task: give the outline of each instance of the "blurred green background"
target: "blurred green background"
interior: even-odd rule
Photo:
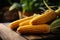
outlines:
[[[13,5],[11,3],[17,2],[15,3],[20,3],[20,0],[0,0],[0,22],[11,22],[20,18],[18,16],[18,11],[19,10],[15,9],[12,11],[8,11],[10,6]],[[60,0],[46,0],[47,4],[50,6],[54,6],[54,8],[51,8],[55,10],[60,6]],[[46,10],[47,9],[42,0],[38,1],[40,0],[37,1],[40,3],[40,7],[44,8]],[[40,12],[41,13],[45,11],[42,9],[37,9],[39,10],[35,10],[35,12]]]

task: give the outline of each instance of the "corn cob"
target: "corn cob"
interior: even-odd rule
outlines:
[[[18,27],[20,25],[18,24],[24,21],[29,20],[38,15],[36,14],[32,15],[34,16],[24,18],[22,19],[17,20],[9,24],[9,27],[12,29],[14,29]]]
[[[30,22],[31,25],[37,25],[46,23],[51,21],[55,19],[56,17],[56,15],[54,11],[52,10],[48,10],[44,12],[44,14],[38,16],[32,19]]]
[[[20,25],[18,24],[26,20],[31,19],[31,17],[25,17],[27,18],[20,19],[13,22],[9,24],[9,27],[12,29],[14,29],[18,27]]]
[[[36,34],[45,33],[49,33],[50,32],[50,28],[49,25],[45,24],[40,24],[42,25],[29,25],[21,26],[17,29],[17,33],[18,32],[22,34]]]

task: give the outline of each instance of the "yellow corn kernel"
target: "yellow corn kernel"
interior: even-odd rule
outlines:
[[[30,24],[32,25],[36,25],[43,24],[49,22],[53,20],[57,17],[54,11],[52,10],[48,10],[43,13],[45,14],[39,15],[36,17],[32,19],[31,18]]]
[[[17,31],[22,34],[36,34],[45,33],[49,33],[50,31],[50,26],[46,24],[42,24],[40,25],[27,25],[18,27]]]

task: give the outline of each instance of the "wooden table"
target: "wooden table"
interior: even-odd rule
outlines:
[[[56,35],[50,34],[45,34],[43,35],[21,35],[19,36],[23,38],[21,39],[20,40],[24,39],[22,40],[54,40],[58,38]],[[4,26],[8,27],[8,24],[10,23],[0,23],[1,24],[6,25]]]
[[[0,39],[1,40],[26,40],[24,37],[15,32],[9,28],[8,27],[7,25],[10,23],[0,23],[0,37],[3,39]]]

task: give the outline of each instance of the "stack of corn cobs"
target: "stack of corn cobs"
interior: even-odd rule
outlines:
[[[60,14],[60,8],[59,8],[55,11],[50,8],[46,3],[44,0],[43,1],[44,3],[48,9],[49,10],[46,10],[43,14],[39,15],[40,14],[35,14],[32,16],[20,19],[13,22],[9,24],[9,26],[13,31],[13,29],[17,29],[18,32],[22,34],[37,34],[44,33],[48,33],[52,32],[53,29],[54,31],[54,27],[56,29],[55,25],[53,28],[50,24],[47,23],[51,22],[51,21],[56,19],[58,15],[59,16],[60,16],[59,12]],[[52,22],[52,24],[53,24],[53,23]],[[56,22],[56,24],[57,24],[57,23]]]

